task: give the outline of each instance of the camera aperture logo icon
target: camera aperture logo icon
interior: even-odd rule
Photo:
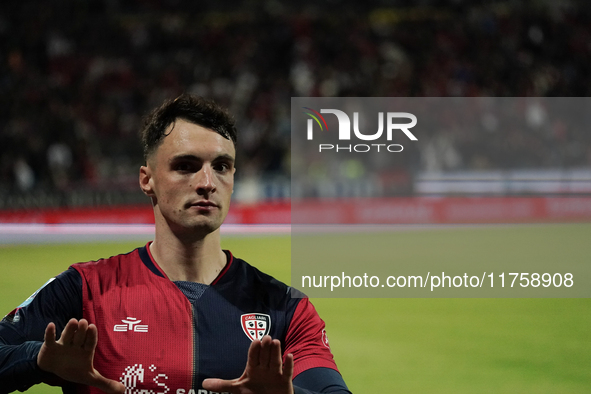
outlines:
[[[322,125],[323,123],[326,128],[327,132],[328,131],[328,127],[326,121],[322,115],[316,111],[311,108],[307,107],[303,107],[303,108],[313,112],[315,113],[313,114],[309,112],[304,112],[312,118],[308,120],[308,140],[311,140],[313,137],[313,130],[311,126],[313,125],[311,121],[312,121],[313,118],[320,127],[322,131],[324,129]],[[320,122],[319,118],[322,120],[322,123]]]

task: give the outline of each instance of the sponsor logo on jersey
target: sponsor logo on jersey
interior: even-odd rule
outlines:
[[[126,317],[128,318],[121,321],[126,324],[119,324],[114,326],[114,332],[125,332],[129,331],[138,332],[148,332],[148,325],[140,325],[141,320],[131,317]]]
[[[252,341],[257,340],[261,340],[265,335],[269,334],[271,325],[271,320],[269,315],[265,314],[253,313],[248,314],[241,315],[241,325],[246,336]]]
[[[170,388],[171,384],[167,375],[160,370],[156,365],[152,364],[148,367],[144,368],[143,364],[135,364],[125,368],[125,370],[118,380],[126,387],[126,394],[231,394],[226,392],[220,393],[203,389],[187,388]]]

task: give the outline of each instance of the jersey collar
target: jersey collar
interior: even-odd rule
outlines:
[[[153,258],[150,251],[150,245],[153,241],[149,241],[145,246],[138,249],[139,254],[140,258],[145,266],[153,273],[159,277],[168,278],[166,275],[158,265]],[[218,275],[210,285],[216,285],[229,270],[232,265],[234,258],[232,254],[229,250],[223,250],[226,256],[226,264],[224,268]]]

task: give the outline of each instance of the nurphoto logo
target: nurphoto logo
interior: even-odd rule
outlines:
[[[409,129],[413,128],[417,123],[417,119],[414,114],[406,112],[378,112],[378,130],[374,133],[365,134],[360,131],[359,122],[359,112],[353,112],[353,130],[354,138],[364,141],[375,141],[381,138],[385,128],[386,134],[386,141],[392,141],[395,130],[403,132],[406,137],[412,141],[418,141],[416,137]],[[323,114],[332,114],[336,116],[338,123],[338,141],[351,141],[352,138],[350,117],[343,111],[338,109],[320,109],[320,112],[308,107],[302,107],[311,112],[303,112],[311,118],[307,120],[307,140],[314,140],[314,122],[317,124],[321,132],[328,132],[328,126]],[[389,144],[383,143],[339,145],[323,143],[319,145],[319,152],[328,151],[338,152],[342,151],[363,153],[373,151],[382,152],[380,151],[395,153],[404,151],[402,144]],[[407,119],[411,122],[403,123],[399,123],[401,119]]]

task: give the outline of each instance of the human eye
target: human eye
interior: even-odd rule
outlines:
[[[193,172],[195,171],[195,167],[192,163],[184,161],[176,162],[173,166],[173,170],[179,172],[184,173],[189,172]]]
[[[224,173],[230,170],[230,166],[228,163],[220,162],[222,163],[217,163],[213,166],[214,170],[215,170],[218,172]]]
[[[220,160],[213,163],[213,169],[219,173],[223,174],[227,173],[231,171],[233,167],[233,161],[223,159],[225,160]]]

